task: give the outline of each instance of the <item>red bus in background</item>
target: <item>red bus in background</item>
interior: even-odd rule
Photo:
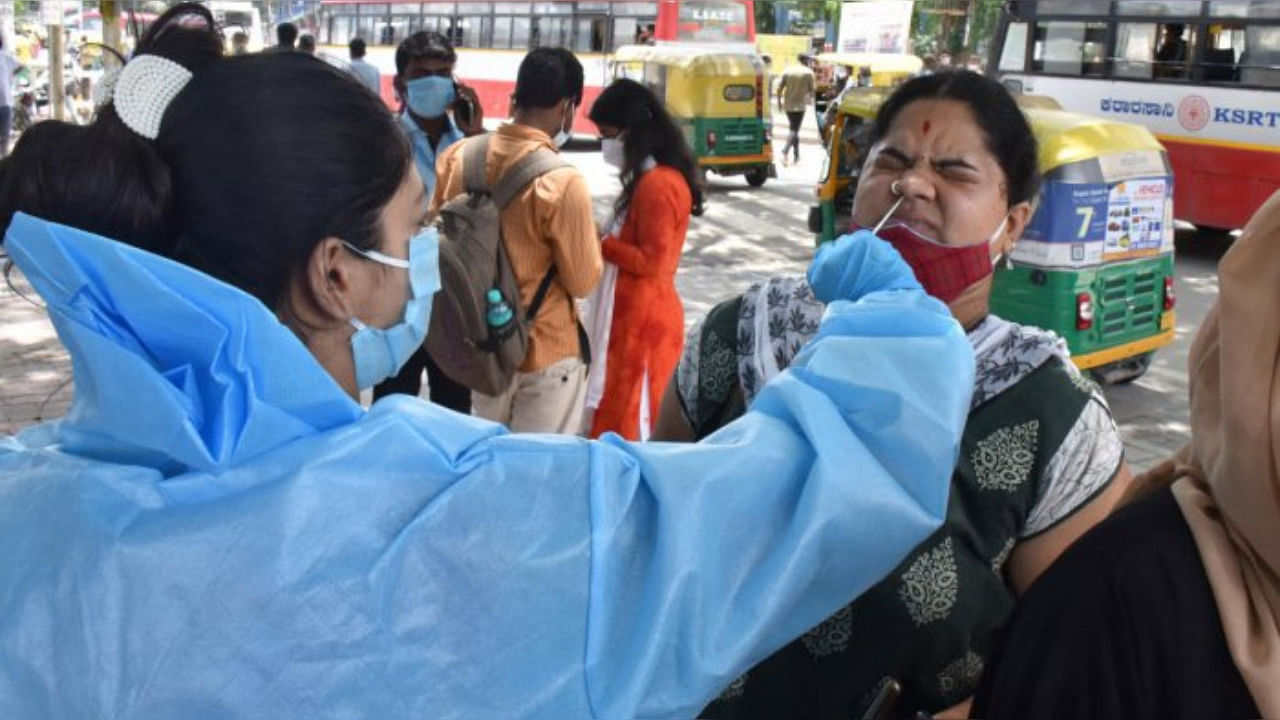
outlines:
[[[371,0],[324,0],[295,21],[304,31],[316,34],[322,58],[341,66],[348,58],[347,43],[358,36],[367,42],[366,60],[379,68],[382,74],[382,95],[391,107],[400,106],[392,87],[395,47],[409,35],[422,30],[439,32],[449,38],[458,52],[457,77],[477,90],[486,118],[506,118],[519,64],[530,48],[560,46],[572,50],[584,66],[584,97],[574,125],[575,132],[590,134],[596,130],[585,114],[611,77],[609,61],[616,47],[645,41],[652,25],[656,42],[754,43],[755,29],[752,0],[653,0],[637,2],[607,2],[576,0],[493,2],[477,0],[379,3]]]
[[[1174,176],[1173,216],[1204,229],[1240,229],[1271,194],[1280,188],[1280,3],[1275,0],[1163,0],[1159,2],[1082,0],[1016,0],[1006,4],[992,49],[990,70],[1012,91],[1051,96],[1068,110],[1139,124],[1151,130],[1166,148]]]
[[[655,36],[656,41],[683,42],[702,44],[739,43],[754,45],[756,35],[753,2],[749,0],[660,0]]]

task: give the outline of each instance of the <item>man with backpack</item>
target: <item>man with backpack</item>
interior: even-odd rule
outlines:
[[[440,155],[432,209],[442,215],[441,262],[443,289],[436,302],[454,311],[436,313],[426,341],[436,362],[472,387],[473,414],[507,425],[514,432],[578,433],[586,390],[586,347],[574,299],[586,296],[601,278],[602,262],[588,185],[579,171],[558,158],[556,152],[568,139],[583,90],[583,68],[575,56],[564,48],[541,48],[531,51],[521,63],[512,99],[513,121],[490,134],[455,143]],[[500,273],[476,272],[483,263],[461,257],[477,244],[453,242],[483,225],[481,199],[499,216],[500,240],[496,261],[513,278],[511,298],[506,298]],[[473,311],[493,289],[499,290],[515,312],[512,330],[493,331],[488,341],[475,336],[476,325],[484,316]],[[500,367],[494,356],[515,347],[523,350],[523,359],[507,372],[464,378],[459,375],[486,363]],[[483,158],[484,176],[467,177],[468,157]],[[469,276],[471,288],[461,297],[462,275]],[[441,314],[454,317],[454,325],[440,318]]]

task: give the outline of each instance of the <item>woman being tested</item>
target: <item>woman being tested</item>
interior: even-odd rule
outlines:
[[[615,220],[603,238],[601,250],[606,263],[606,274],[593,298],[592,321],[594,352],[587,402],[589,408],[595,408],[590,437],[613,431],[630,440],[648,440],[664,390],[679,359],[684,333],[683,306],[674,283],[691,213],[701,213],[702,194],[693,155],[678,127],[652,92],[635,81],[620,78],[604,90],[588,114],[600,131],[605,161],[619,170],[623,188],[614,205]]]
[[[967,71],[911,79],[884,102],[872,128],[869,154],[858,183],[853,212],[854,226],[873,227],[901,253],[927,291],[948,305],[975,350],[977,373],[944,526],[919,546],[877,586],[739,679],[705,712],[707,717],[861,717],[891,682],[902,689],[891,715],[960,714],[974,691],[999,630],[1015,600],[1066,546],[1106,514],[1126,485],[1121,441],[1102,394],[1073,367],[1061,340],[1050,332],[1004,320],[988,312],[994,264],[1007,256],[1029,220],[1039,181],[1035,137],[1014,101],[998,83]],[[706,437],[753,407],[766,383],[783,371],[815,334],[826,307],[810,283],[826,269],[820,258],[807,279],[776,277],[713,309],[688,335],[686,351],[664,404],[658,438]],[[846,360],[856,370],[876,361],[852,356]]]
[[[508,434],[500,426],[397,395],[362,410],[357,393],[392,375],[423,340],[437,278],[435,230],[422,226],[426,202],[409,147],[382,101],[341,71],[310,56],[282,53],[222,58],[222,40],[206,7],[191,3],[172,8],[151,27],[91,126],[41,123],[0,167],[0,217],[7,251],[40,294],[74,363],[76,396],[67,416],[0,442],[0,717],[663,717],[691,715],[737,674],[870,586],[940,522],[971,383],[972,355],[959,327],[882,241],[859,237],[825,250],[818,260],[847,268],[822,290],[834,301],[813,345],[734,425],[704,444],[656,446]],[[873,373],[840,360],[849,356],[913,373]]]

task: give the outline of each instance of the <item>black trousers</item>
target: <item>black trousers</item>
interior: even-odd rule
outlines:
[[[421,374],[425,368],[428,377],[430,402],[464,414],[471,414],[471,393],[470,389],[450,379],[431,359],[422,346],[411,357],[397,375],[374,387],[374,400],[379,399],[388,395],[397,393],[417,396],[421,389]]]
[[[785,157],[788,151],[794,148],[794,157],[798,160],[799,153],[800,131],[805,113],[803,110],[798,112],[786,112],[789,123],[790,130],[790,134],[787,142],[783,149],[782,154]]]

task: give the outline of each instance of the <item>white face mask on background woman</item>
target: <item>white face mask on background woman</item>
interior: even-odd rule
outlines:
[[[604,162],[620,170],[623,168],[625,161],[625,145],[621,135],[610,138],[602,138],[601,143]]]

